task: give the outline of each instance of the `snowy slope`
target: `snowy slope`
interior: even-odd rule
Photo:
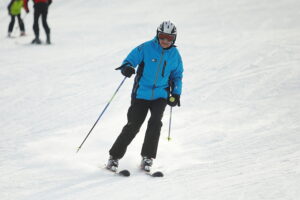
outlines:
[[[53,45],[30,46],[29,42],[33,39],[32,24],[32,4],[30,3],[31,12],[25,19],[28,36],[24,38],[6,39],[8,20],[5,1],[0,2],[0,112],[0,199],[9,200],[127,199],[224,200],[242,199],[251,200],[295,200],[300,198],[300,51],[300,2],[296,0],[239,0],[207,1],[199,0],[181,1],[160,0],[147,1],[85,0],[57,1],[51,5],[48,19],[52,32]],[[123,78],[114,68],[119,65],[132,48],[154,37],[156,28],[161,21],[170,19],[176,23],[179,32],[177,44],[183,58],[185,68],[182,101],[182,107],[173,109],[172,142],[166,140],[168,130],[169,108],[166,109],[158,156],[154,165],[166,174],[163,179],[152,179],[143,175],[138,169],[145,126],[130,146],[126,155],[120,162],[120,167],[131,169],[132,177],[128,178],[116,177],[101,169],[108,158],[108,150],[126,122],[126,114],[130,101],[130,95],[133,79],[127,80],[101,120],[78,154],[76,150]],[[45,40],[44,33],[41,29],[41,39]],[[14,35],[20,34],[15,30]]]

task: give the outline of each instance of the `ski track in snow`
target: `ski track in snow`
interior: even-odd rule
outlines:
[[[0,30],[0,125],[1,129],[0,150],[0,197],[5,200],[32,200],[123,199],[222,200],[296,200],[300,198],[300,67],[300,45],[299,0],[272,0],[212,1],[192,0],[188,3],[183,1],[97,1],[74,0],[70,1],[54,1],[50,8],[48,20],[52,33],[53,45],[32,46],[29,42],[33,39],[32,22],[32,1],[29,5],[31,12],[25,19],[27,37],[18,38],[17,22],[13,34],[16,38],[10,39],[6,38],[8,24],[10,19],[6,12],[6,2],[0,2],[0,22],[3,26]],[[156,27],[161,21],[171,19],[177,26],[179,34],[176,42],[182,55],[185,69],[183,83],[182,107],[173,109],[171,141],[167,141],[169,113],[169,106],[165,112],[158,156],[154,163],[154,170],[162,170],[166,176],[162,178],[152,178],[139,171],[140,155],[146,123],[128,149],[126,155],[120,162],[120,169],[129,169],[132,175],[128,178],[116,176],[102,169],[108,158],[108,151],[126,122],[126,114],[130,101],[130,95],[133,79],[127,79],[119,92],[78,154],[76,150],[121,81],[122,75],[115,70],[132,48],[154,37]],[[41,39],[46,40],[40,24]]]

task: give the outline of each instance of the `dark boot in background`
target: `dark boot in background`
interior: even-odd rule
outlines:
[[[37,37],[33,40],[32,41],[31,43],[34,44],[41,44],[41,40]]]
[[[46,44],[47,42],[47,44],[51,44],[50,35],[51,34],[47,34]]]

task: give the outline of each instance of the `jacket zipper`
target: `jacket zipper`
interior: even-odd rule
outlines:
[[[162,77],[164,77],[166,65],[167,64],[165,60],[164,63],[162,73]]]
[[[156,85],[158,78],[159,73],[161,64],[163,59],[164,54],[164,50],[162,50],[162,52],[159,63],[158,68],[157,66],[156,76],[152,90],[152,92],[151,101],[154,97],[154,91],[156,87]]]

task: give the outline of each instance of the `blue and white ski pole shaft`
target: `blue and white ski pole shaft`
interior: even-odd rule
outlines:
[[[172,116],[172,107],[170,107],[170,114],[169,121],[169,125],[168,138],[167,138],[169,142],[171,139],[171,135],[170,137],[171,132],[171,128]]]
[[[119,90],[121,86],[122,86],[125,81],[127,77],[125,77],[120,84],[111,98],[105,107],[96,121],[92,127],[83,141],[79,147],[78,147],[77,152],[77,154],[85,142],[86,140],[89,136],[96,125],[106,110]]]

